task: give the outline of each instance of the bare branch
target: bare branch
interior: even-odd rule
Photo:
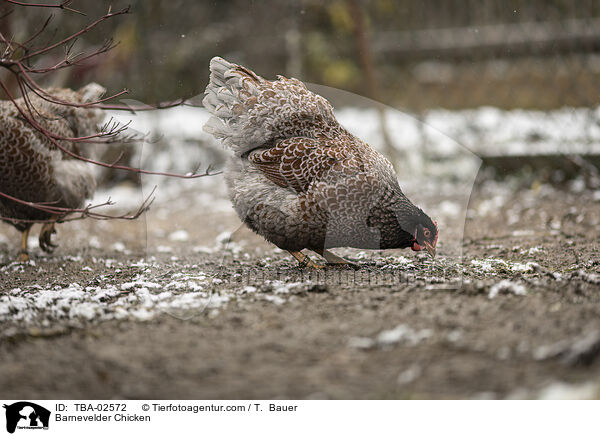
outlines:
[[[99,24],[104,21],[111,18],[129,13],[130,8],[127,7],[113,13],[109,8],[109,12],[82,29],[63,39],[24,56],[20,60],[21,62],[25,60],[48,52],[64,45],[75,39],[88,32],[94,28]]]
[[[79,220],[86,218],[91,218],[97,220],[112,220],[116,219],[125,220],[135,220],[142,214],[149,210],[154,201],[157,187],[155,186],[147,197],[146,196],[138,208],[132,212],[127,212],[120,215],[112,215],[96,212],[94,211],[99,208],[116,205],[109,197],[105,202],[94,205],[90,204],[83,208],[66,208],[47,205],[50,203],[40,203],[24,201],[4,193],[0,192],[0,197],[2,197],[15,202],[47,213],[59,217],[52,219],[40,220],[24,219],[0,216],[0,219],[14,223],[34,223],[65,222]],[[68,216],[73,214],[77,216]]]
[[[0,16],[0,20],[1,20],[7,17],[13,13],[14,11],[14,9],[8,9],[6,12],[1,15]]]
[[[44,32],[53,18],[53,15],[50,15],[39,29],[31,36],[25,41],[22,44],[23,47],[26,47],[41,34]]]
[[[30,7],[47,8],[53,8],[60,9],[68,11],[85,16],[86,14],[82,12],[69,7],[73,0],[65,0],[60,3],[56,4],[31,3],[16,1],[18,0],[4,0],[9,3],[20,6]]]
[[[103,109],[110,110],[119,110],[128,111],[132,113],[141,111],[158,110],[171,108],[179,106],[194,106],[188,103],[187,104],[188,100],[182,98],[171,102],[163,102],[152,105],[136,106],[128,105],[106,104],[97,104],[93,106]]]
[[[84,157],[66,148],[56,140],[61,140],[74,141],[81,140],[81,138],[63,138],[54,134],[40,124],[22,108],[18,104],[5,85],[0,80],[0,85],[18,111],[28,123],[47,138],[53,145],[64,153],[76,159],[89,163],[108,168],[124,170],[140,174],[165,176],[185,179],[198,178],[220,174],[220,172],[214,173],[207,172],[199,174],[195,173],[182,174],[169,172],[160,172],[147,170],[121,165],[110,164],[92,159]]]
[[[78,107],[82,107],[82,108],[95,106],[107,101],[109,101],[129,93],[128,89],[125,89],[117,93],[101,99],[85,103],[75,103],[60,99],[47,92],[47,91],[39,86],[23,68],[22,64],[18,63],[17,65],[22,74],[22,77],[28,88],[41,98],[51,103],[65,106]]]
[[[36,107],[32,95],[51,104],[86,109],[106,109],[136,111],[167,108],[187,104],[186,100],[182,99],[176,101],[136,107],[111,103],[115,99],[128,93],[127,89],[91,102],[79,103],[72,101],[66,101],[50,93],[39,85],[33,76],[53,73],[60,69],[79,65],[118,46],[111,38],[105,40],[101,46],[75,54],[74,49],[78,39],[104,21],[129,13],[129,7],[115,11],[110,6],[106,13],[79,30],[55,42],[50,41],[36,49],[31,49],[31,43],[45,33],[52,19],[52,15],[48,17],[34,33],[25,41],[21,43],[0,33],[0,44],[4,45],[3,52],[0,56],[0,68],[4,68],[12,73],[22,97],[18,101],[1,79],[0,86],[23,120],[42,136],[54,147],[74,159],[103,167],[143,174],[182,178],[197,178],[219,174],[209,166],[204,173],[199,173],[199,167],[192,173],[182,174],[167,172],[151,171],[118,164],[123,156],[123,152],[111,163],[104,162],[85,157],[78,153],[79,148],[66,147],[65,142],[78,143],[105,143],[139,141],[145,139],[148,135],[128,134],[130,122],[123,124],[112,118],[101,127],[98,133],[76,137],[65,137],[55,132],[45,121],[54,121],[60,118],[51,118]],[[110,199],[103,203],[94,205],[90,204],[83,208],[75,209],[60,207],[55,203],[31,202],[0,192],[0,197],[44,212],[55,218],[46,220],[28,220],[0,216],[0,219],[11,222],[60,222],[89,218],[106,220],[113,219],[136,219],[149,208],[154,199],[155,188],[136,211],[118,215],[110,215],[99,212],[98,209],[113,204]],[[70,7],[72,0],[66,0],[53,4],[32,3],[15,0],[5,0],[16,6],[60,9],[81,14],[81,12]],[[50,66],[40,66],[38,61],[51,52],[63,48],[64,54],[60,61]]]

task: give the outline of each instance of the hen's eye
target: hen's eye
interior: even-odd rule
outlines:
[[[431,235],[431,233],[429,229],[424,229],[424,234],[425,238],[429,238]]]

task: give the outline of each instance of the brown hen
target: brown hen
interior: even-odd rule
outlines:
[[[71,157],[62,152],[46,137],[29,124],[10,101],[0,101],[0,192],[23,201],[72,209],[81,207],[85,199],[92,196],[95,188],[95,181],[93,170],[89,164]],[[31,114],[39,124],[53,134],[64,137],[76,137],[92,135],[97,132],[97,126],[104,116],[99,109],[87,109],[51,103],[31,93],[28,99],[31,105]],[[54,231],[54,221],[57,217],[45,211],[9,199],[5,197],[0,197],[0,218],[16,227],[22,234],[19,261],[28,260],[27,238],[34,221],[49,220],[42,227],[39,238],[40,249],[51,253],[56,246],[50,238]],[[59,100],[78,104],[97,100],[105,91],[101,86],[93,83],[77,91],[59,88],[52,88],[45,90]],[[75,142],[61,141],[61,145],[75,153],[80,154],[79,145]],[[28,111],[26,102],[19,98],[16,103],[23,111]]]
[[[219,139],[234,152],[225,172],[230,198],[238,215],[251,229],[279,247],[288,251],[304,266],[320,267],[300,251],[307,248],[321,255],[330,263],[348,263],[328,250],[335,247],[351,247],[369,249],[411,248],[416,251],[426,249],[434,256],[438,233],[437,225],[405,196],[400,188],[393,167],[385,157],[342,127],[335,118],[332,107],[326,99],[309,91],[301,81],[280,76],[277,81],[268,81],[246,68],[215,56],[210,63],[210,80],[203,103],[212,116],[204,126],[204,130]]]

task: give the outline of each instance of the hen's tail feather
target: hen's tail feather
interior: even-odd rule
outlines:
[[[210,80],[205,92],[203,103],[204,107],[213,115],[204,125],[203,130],[219,139],[223,140],[224,144],[237,152],[244,153],[245,147],[240,142],[238,137],[243,130],[247,120],[242,119],[243,107],[247,101],[257,89],[246,84],[251,81],[259,84],[261,79],[251,72],[216,56],[210,62]],[[234,117],[237,112],[238,117]]]
[[[323,98],[307,90],[303,83],[295,79],[288,79],[280,76],[279,80],[272,82],[264,79],[245,67],[231,63],[219,57],[214,57],[210,63],[210,80],[205,92],[203,104],[212,116],[203,127],[204,131],[223,141],[225,146],[240,154],[272,142],[276,139],[294,136],[314,136],[315,129],[320,128],[313,123],[304,123],[292,122],[292,118],[303,120],[320,120],[321,127],[331,124],[337,125],[330,104]]]

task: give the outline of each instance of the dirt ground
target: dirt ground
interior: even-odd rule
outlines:
[[[293,259],[242,227],[231,211],[187,209],[186,215],[176,205],[136,223],[69,223],[59,229],[60,248],[50,257],[34,248],[33,263],[13,264],[18,234],[2,224],[0,298],[18,295],[25,301],[41,289],[115,289],[119,292],[93,301],[102,306],[103,314],[75,315],[65,306],[5,306],[0,333],[0,392],[4,398],[134,399],[139,398],[229,399],[241,398],[318,399],[533,398],[600,398],[600,259],[598,253],[600,205],[599,192],[582,187],[517,186],[496,201],[497,182],[480,180],[471,199],[460,258],[442,253],[435,260],[409,251],[338,251],[361,265],[359,270],[330,267],[318,273],[299,270]],[[158,308],[142,302],[150,295],[159,300],[167,289],[180,299],[191,291],[209,293],[208,299]]]

